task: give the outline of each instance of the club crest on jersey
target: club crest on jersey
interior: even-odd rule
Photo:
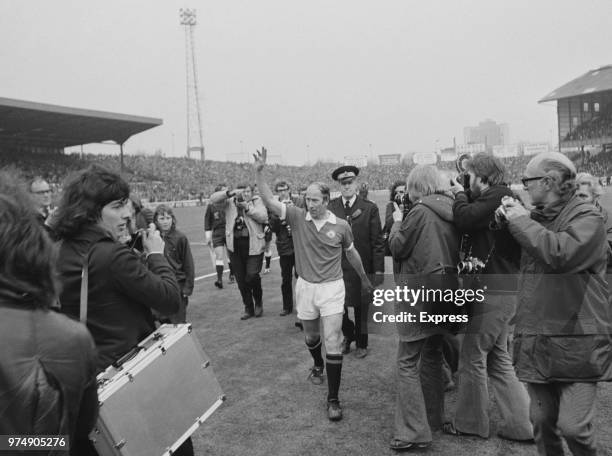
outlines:
[[[332,239],[336,236],[336,232],[332,230],[329,230],[326,234],[328,238]]]

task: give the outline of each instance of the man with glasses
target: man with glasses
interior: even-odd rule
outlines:
[[[341,166],[332,173],[332,178],[339,183],[341,196],[330,201],[328,209],[338,217],[347,221],[351,227],[354,238],[354,244],[361,258],[365,272],[371,276],[375,273],[373,283],[376,287],[384,281],[384,242],[380,217],[378,208],[376,204],[358,195],[358,186],[357,177],[359,173],[359,168],[352,166]],[[343,277],[345,288],[345,306],[342,327],[344,337],[342,350],[343,354],[349,354],[351,342],[355,341],[356,345],[355,357],[360,358],[367,356],[368,340],[367,326],[368,312],[368,307],[373,297],[362,294],[361,281],[355,270],[343,255],[342,263]],[[355,322],[351,321],[348,314],[348,307],[354,307]]]
[[[563,153],[547,152],[535,156],[527,165],[522,182],[535,208],[530,212],[515,200],[505,200],[499,211],[507,221],[509,231],[522,248],[521,271],[519,282],[519,304],[515,320],[514,361],[518,378],[527,384],[530,401],[530,418],[534,426],[534,436],[540,455],[563,455],[562,435],[574,455],[595,455],[597,451],[593,426],[597,382],[612,380],[612,312],[608,303],[608,285],[606,280],[607,244],[603,217],[596,208],[576,195],[576,170],[574,165]]]
[[[53,214],[52,201],[52,191],[48,182],[43,177],[35,177],[30,184],[30,191],[34,198],[36,205],[38,219],[43,227],[49,216]]]

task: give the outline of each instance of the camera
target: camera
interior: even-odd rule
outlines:
[[[238,193],[237,193],[235,197],[235,201],[241,203],[245,201],[243,194],[240,192]]]
[[[403,217],[405,217],[408,213],[412,206],[409,195],[408,193],[401,194],[397,193],[394,198],[394,202],[399,206],[397,207],[403,208]]]
[[[459,174],[456,179],[457,183],[463,186],[466,190],[470,188],[470,177],[468,173],[467,174],[466,162],[470,160],[470,155],[464,154],[457,158],[456,163],[456,169]]]
[[[238,231],[242,231],[245,227],[245,221],[243,216],[238,216],[237,218],[236,216],[235,222],[234,229]]]
[[[291,227],[287,222],[286,220],[282,220],[281,222],[281,226],[285,227],[287,231],[287,233],[289,237],[292,237]]]
[[[468,256],[462,261],[457,264],[457,268],[458,274],[477,274],[482,272],[487,265],[477,258],[472,256]]]

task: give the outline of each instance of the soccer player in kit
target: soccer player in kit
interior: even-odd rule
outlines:
[[[365,292],[372,293],[373,288],[363,268],[359,254],[353,244],[352,232],[347,222],[337,217],[326,209],[330,199],[329,188],[323,183],[313,183],[307,188],[305,209],[284,204],[275,199],[263,176],[267,153],[266,148],[254,154],[255,160],[254,166],[260,195],[269,211],[279,216],[281,220],[286,220],[291,227],[294,244],[296,267],[299,277],[296,286],[296,302],[298,317],[303,322],[306,344],[314,361],[314,366],[309,377],[314,384],[322,384],[324,365],[321,349],[320,322],[322,323],[325,341],[328,390],[327,406],[328,418],[332,421],[342,420],[342,410],[339,403],[338,394],[341,379],[342,359],[341,347],[342,335],[341,327],[344,308],[345,292],[341,262],[343,252],[360,277],[362,286]]]

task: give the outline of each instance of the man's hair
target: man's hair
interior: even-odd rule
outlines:
[[[15,177],[15,173],[8,170],[0,170],[0,259],[0,287],[14,291],[30,300],[38,307],[47,307],[55,301],[59,289],[55,267],[57,256],[56,250],[49,238],[37,219],[34,205],[24,182]]]
[[[329,186],[322,182],[313,182],[309,185],[312,185],[317,186],[323,197],[323,201],[325,202],[325,201],[329,202],[330,198],[330,190]]]
[[[237,189],[245,189],[248,187],[252,192],[254,189],[254,185],[249,183],[240,183],[234,188]]]
[[[153,218],[154,223],[157,225],[157,221],[160,215],[167,214],[172,218],[172,224],[171,228],[175,228],[176,226],[176,218],[173,211],[169,206],[164,204],[161,204],[156,207]]]
[[[389,198],[390,201],[394,201],[395,197],[396,189],[401,186],[406,186],[406,182],[404,181],[397,180],[391,185],[389,189],[390,193]]]
[[[99,165],[92,165],[70,177],[64,188],[61,199],[55,216],[53,229],[60,239],[66,239],[70,238],[82,230],[86,226],[95,224],[99,220],[103,207],[113,201],[128,199],[130,192],[129,185],[117,174]]]
[[[417,195],[421,197],[437,193],[443,193],[449,190],[450,186],[443,177],[439,170],[434,165],[418,165],[412,169],[407,178],[406,184],[408,192],[412,195]]]
[[[31,193],[32,189],[32,186],[36,183],[48,183],[46,179],[45,179],[41,176],[36,176],[29,180],[28,185],[28,189]]]
[[[555,192],[562,196],[574,193],[575,189],[576,168],[570,159],[566,156],[558,152],[545,152],[537,155],[529,162],[528,167],[537,167],[544,177],[549,177],[554,184],[553,188]]]
[[[506,171],[502,162],[499,158],[489,154],[482,152],[475,155],[465,163],[466,169],[472,171],[485,184],[492,185],[500,185],[504,184]]]
[[[290,190],[290,185],[285,181],[280,181],[275,184],[275,191],[279,192],[279,187],[286,187],[288,188],[284,191],[289,190]]]
[[[603,189],[598,179],[589,173],[582,172],[577,174],[575,179],[576,189],[583,185],[589,186],[589,190],[594,199],[595,200],[602,196],[604,193]]]
[[[214,190],[216,192],[217,192],[228,186],[224,183],[220,183],[218,184],[217,184]]]

